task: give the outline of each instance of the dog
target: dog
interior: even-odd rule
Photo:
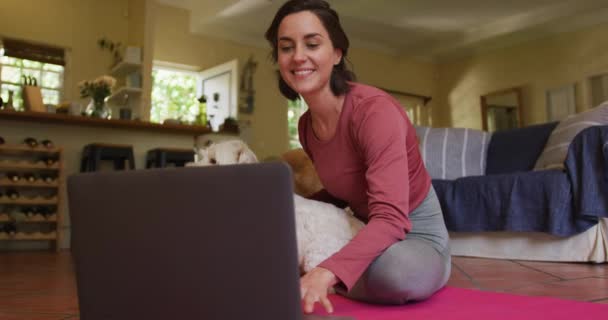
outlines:
[[[324,188],[317,174],[312,162],[306,153],[302,148],[290,150],[281,155],[281,159],[287,163],[291,168],[293,173],[294,187],[294,192],[303,197],[307,198]]]
[[[185,165],[190,166],[202,166],[219,164],[224,165],[252,163],[257,163],[258,161],[256,156],[242,140],[228,140],[219,143],[207,142],[205,148],[195,148],[195,161]]]
[[[362,221],[358,219],[347,209],[341,209],[331,204],[304,198],[304,197],[294,193],[294,201],[299,268],[301,273],[307,273],[322,262],[338,251],[351,240],[364,225]],[[186,164],[186,166],[201,166],[257,163],[258,161],[255,155],[242,140],[229,140],[216,143],[210,143],[205,147],[196,149],[196,161]],[[293,171],[300,169],[291,167]],[[289,156],[286,158],[294,158]]]

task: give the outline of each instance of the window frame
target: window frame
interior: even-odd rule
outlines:
[[[588,88],[587,93],[588,105],[588,109],[594,108],[603,102],[608,101],[608,90],[602,89],[603,101],[597,102],[594,101],[594,86],[593,82],[595,78],[600,78],[604,87],[608,87],[608,70],[601,70],[603,71],[587,75],[585,83]]]
[[[34,78],[37,78],[37,83],[41,90],[42,91],[52,91],[57,92],[57,104],[61,103],[65,98],[65,89],[67,68],[67,64],[62,65],[17,57],[5,55],[8,57],[22,61],[29,61],[39,63],[40,67],[37,68],[20,66],[12,64],[6,64],[2,61],[5,54],[4,45],[3,47],[2,37],[0,37],[0,93],[5,85],[20,87],[14,94],[22,101],[22,94],[23,82],[18,82],[6,81],[2,79],[2,73],[4,68],[9,67],[19,69],[19,73],[23,76],[25,74],[31,75],[35,72]],[[50,73],[57,74],[60,82],[60,85],[56,88],[43,85],[43,73]],[[62,71],[49,70],[45,70],[45,65],[53,65],[62,68]],[[22,102],[21,105],[12,105],[17,110],[24,110],[25,107]],[[64,51],[64,59],[67,60],[67,52]],[[49,104],[48,100],[43,103]],[[27,70],[32,72],[23,72]]]
[[[159,70],[167,71],[196,77],[195,83],[193,88],[196,96],[198,96],[198,88],[200,80],[200,76],[198,70],[197,72],[197,67],[191,66],[160,61],[154,60],[152,67],[152,72]],[[150,117],[152,123],[153,106],[154,108],[152,93],[153,95],[154,89],[155,84],[153,80],[151,91]],[[170,118],[168,118],[160,120],[159,124]],[[180,118],[184,115],[180,115],[179,118]]]

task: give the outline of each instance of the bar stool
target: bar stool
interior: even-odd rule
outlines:
[[[133,150],[132,145],[124,145],[100,143],[93,143],[85,146],[82,154],[80,171],[83,172],[98,171],[101,161],[114,161],[114,170],[125,170],[125,162],[128,162],[130,171],[135,169]]]
[[[166,167],[170,164],[172,164],[176,167],[184,167],[186,162],[194,162],[194,149],[162,148],[156,148],[148,151],[146,158],[146,168],[162,168]]]

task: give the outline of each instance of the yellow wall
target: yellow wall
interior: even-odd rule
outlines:
[[[82,80],[94,78],[100,75],[108,73],[112,60],[109,52],[100,50],[97,45],[97,40],[104,36],[112,40],[127,43],[128,37],[128,2],[123,0],[107,0],[101,1],[91,0],[3,0],[0,3],[0,35],[63,47],[68,49],[69,65],[66,76],[64,100],[78,99],[79,92],[77,88],[77,83]]]
[[[510,87],[523,86],[523,125],[528,125],[547,121],[545,99],[546,90],[564,85],[576,83],[576,105],[579,112],[590,107],[587,76],[608,71],[608,40],[608,23],[571,32],[560,34],[532,41],[497,51],[479,55],[453,62],[443,63],[438,66],[438,106],[434,110],[435,125],[460,127],[481,128],[480,95]]]
[[[250,115],[246,114],[239,114],[239,120],[249,120],[251,124],[251,147],[260,159],[273,155],[278,154],[286,149],[288,145],[286,115],[286,103],[275,89],[275,77],[272,66],[268,58],[268,50],[241,45],[226,41],[207,37],[194,35],[189,32],[189,15],[187,11],[166,6],[160,6],[156,7],[154,42],[154,60],[195,66],[203,70],[235,59],[239,59],[239,70],[251,54],[258,63],[254,79],[254,84],[256,92],[254,112]]]
[[[154,32],[143,28],[147,18],[143,10],[146,0],[1,0],[0,5],[0,35],[61,46],[68,49],[70,61],[66,77],[64,100],[78,100],[77,82],[107,73],[111,60],[110,54],[99,49],[96,42],[102,36],[127,44],[145,46],[143,32],[153,33],[153,50],[154,59],[207,68],[237,58],[241,64],[252,54],[258,63],[255,79],[256,93],[256,107],[253,114],[240,117],[251,122],[252,148],[262,158],[279,154],[288,148],[285,101],[276,88],[275,68],[268,58],[269,48],[259,48],[189,33],[189,16],[187,11],[160,5],[155,9]],[[547,89],[571,83],[577,83],[577,111],[589,108],[586,79],[589,75],[608,71],[608,43],[605,39],[608,25],[603,24],[574,32],[566,33],[459,60],[437,64],[378,53],[355,47],[351,48],[350,57],[359,81],[391,89],[406,91],[434,97],[429,106],[433,111],[434,126],[481,127],[479,95],[514,86],[523,86],[525,109],[523,115],[524,124],[546,122],[545,93]]]
[[[278,91],[275,72],[276,68],[269,58],[270,47],[262,48],[238,44],[228,41],[189,33],[189,13],[184,10],[160,5],[156,8],[154,46],[154,59],[169,62],[194,66],[205,69],[237,58],[241,67],[251,54],[258,63],[254,79],[255,92],[255,109],[252,115],[240,114],[238,118],[250,120],[252,141],[251,147],[261,160],[267,157],[279,155],[288,149],[287,125],[287,102]],[[434,75],[435,70],[433,64],[417,62],[406,58],[397,58],[389,55],[375,53],[353,47],[349,55],[359,81],[396,90],[415,92],[419,94],[431,95],[435,92]]]

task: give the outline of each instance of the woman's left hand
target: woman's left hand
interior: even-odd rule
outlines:
[[[314,304],[319,301],[324,307],[328,313],[333,313],[333,307],[327,296],[328,290],[336,284],[338,283],[338,279],[333,272],[327,269],[319,267],[316,267],[301,277],[300,282],[301,295],[303,303],[303,308],[305,313],[312,313],[314,309]]]

